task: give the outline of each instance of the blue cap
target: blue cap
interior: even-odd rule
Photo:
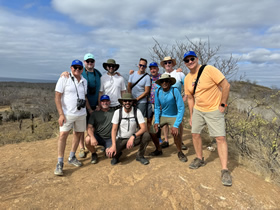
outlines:
[[[192,56],[197,57],[196,53],[193,51],[189,51],[184,54],[184,59],[188,56]]]
[[[150,62],[149,68],[154,67],[158,67],[158,64],[156,62],[152,62],[151,64]]]
[[[79,60],[74,60],[73,59],[72,64],[71,66],[78,65],[83,67],[83,63]]]
[[[107,95],[103,95],[100,97],[100,101],[107,100],[111,101],[110,100],[110,97]]]

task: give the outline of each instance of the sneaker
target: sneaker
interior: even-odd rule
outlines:
[[[92,153],[91,162],[92,164],[96,164],[98,161],[98,155],[96,153]]]
[[[159,142],[160,144],[163,143],[162,139],[160,138],[159,137]]]
[[[187,150],[189,148],[185,145],[184,145],[183,141],[182,144],[182,150]]]
[[[115,164],[119,163],[119,159],[122,154],[122,152],[118,153],[120,154],[114,156],[111,161],[111,165],[117,165]]]
[[[161,144],[162,149],[163,148],[165,148],[169,147],[169,142],[165,141]]]
[[[63,163],[62,162],[58,162],[56,166],[56,168],[54,172],[54,174],[58,176],[62,176],[63,174],[63,169],[62,171],[63,167]]]
[[[178,151],[178,156],[179,160],[183,162],[187,162],[188,159],[187,158],[181,150],[179,153]]]
[[[232,179],[229,171],[225,169],[223,170],[221,170],[222,185],[223,184],[225,186],[232,186]]]
[[[75,155],[73,158],[72,156],[71,160],[69,156],[68,161],[68,163],[73,165],[77,167],[81,167],[82,165],[82,163],[76,159]]]
[[[205,165],[204,158],[203,156],[202,160],[198,158],[195,158],[189,166],[190,169],[196,169],[200,167]]]
[[[86,153],[84,148],[82,148],[81,150],[80,148],[79,157],[82,158],[86,158],[87,154],[88,153]]]
[[[136,157],[136,161],[138,161],[142,164],[144,165],[148,165],[149,164],[149,160],[145,159],[147,158],[141,157]]]
[[[100,152],[105,152],[105,147],[101,147],[103,148],[100,148]]]
[[[163,154],[162,151],[160,151],[156,149],[156,150],[150,153],[149,156],[159,156]]]

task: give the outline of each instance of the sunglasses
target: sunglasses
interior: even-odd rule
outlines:
[[[164,61],[165,66],[167,64],[172,64],[172,61]]]
[[[85,61],[88,63],[94,63],[96,61],[92,59],[89,59]]]
[[[140,69],[141,67],[146,68],[148,66],[140,64],[139,65]]]
[[[81,71],[82,69],[83,71],[83,67],[81,66],[72,66],[76,71],[77,69]]]
[[[123,100],[123,102],[126,102],[124,103],[129,102],[133,102],[130,100]]]
[[[197,58],[193,57],[189,59],[185,59],[184,61],[185,63],[189,63],[189,61],[193,61]]]
[[[171,80],[169,79],[165,79],[160,81],[161,84],[165,82],[167,83],[171,83]]]
[[[116,66],[112,64],[113,65],[106,65],[110,68],[114,68]]]

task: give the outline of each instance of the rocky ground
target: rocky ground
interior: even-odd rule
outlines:
[[[233,187],[226,187],[221,184],[220,177],[220,163],[216,152],[210,152],[204,148],[204,154],[207,165],[196,170],[192,170],[188,168],[190,161],[195,158],[194,151],[191,143],[189,130],[185,130],[184,137],[184,142],[190,149],[185,152],[190,160],[185,164],[178,160],[175,146],[172,140],[170,147],[165,149],[163,156],[155,158],[149,157],[150,164],[145,166],[134,160],[137,148],[130,151],[125,151],[121,159],[121,163],[111,167],[110,160],[106,158],[102,152],[98,152],[100,159],[99,163],[95,165],[90,164],[90,157],[82,159],[83,165],[80,169],[65,163],[64,170],[65,175],[61,177],[55,176],[53,172],[57,161],[57,139],[51,139],[35,142],[6,145],[0,148],[1,159],[0,170],[0,209],[200,209],[280,209],[279,197],[280,193],[280,187],[264,181],[261,177],[251,173],[243,166],[230,159],[229,168],[232,172],[233,182]],[[72,136],[69,136],[66,151],[66,157],[69,153]],[[154,150],[152,142],[147,149],[146,154]]]

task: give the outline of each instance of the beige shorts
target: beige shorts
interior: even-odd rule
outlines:
[[[73,131],[78,132],[84,132],[86,129],[86,115],[79,116],[65,115],[66,121],[66,123],[62,124],[64,125],[60,127],[60,132],[66,131],[70,131],[73,127]]]
[[[176,117],[160,117],[160,125],[161,127],[165,125],[170,125],[170,127],[174,127],[173,126],[176,120]],[[151,126],[150,131],[150,133],[155,133],[154,126]],[[180,129],[178,129],[179,134],[180,133]]]
[[[192,124],[192,128],[191,132],[194,133],[200,134],[202,130],[205,126],[206,124],[208,127],[209,133],[211,137],[215,137],[224,136],[226,135],[225,130],[225,124],[224,113],[222,113],[218,110],[217,110],[210,112],[202,112],[198,110],[194,109],[193,108]]]

